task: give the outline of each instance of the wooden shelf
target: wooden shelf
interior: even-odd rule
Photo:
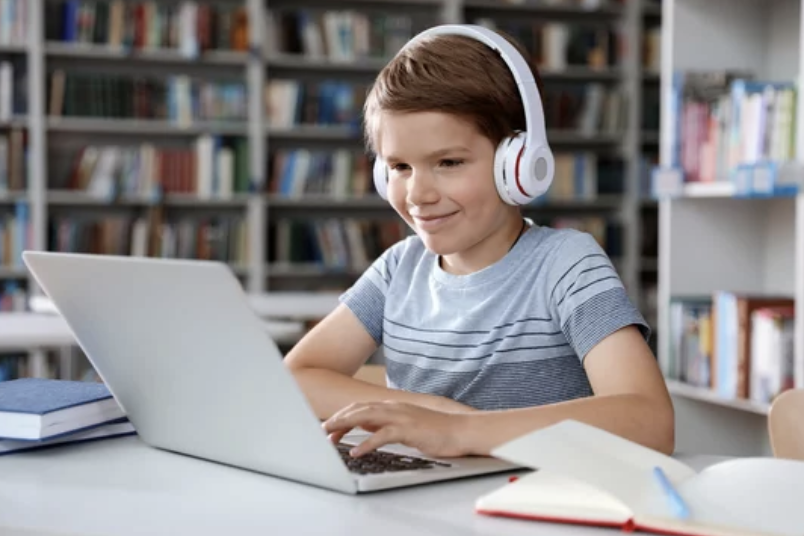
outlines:
[[[762,415],[767,415],[770,407],[768,404],[762,404],[748,400],[740,399],[725,399],[710,389],[690,385],[674,380],[667,379],[666,382],[669,392],[673,395],[725,407],[740,411]]]

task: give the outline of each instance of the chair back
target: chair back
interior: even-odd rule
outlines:
[[[774,457],[798,460],[804,461],[804,389],[790,389],[780,394],[771,405],[768,418],[768,426],[771,445]]]

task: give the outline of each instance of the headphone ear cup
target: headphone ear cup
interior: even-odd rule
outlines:
[[[507,176],[505,172],[505,164],[507,151],[513,141],[514,137],[509,137],[503,139],[498,145],[495,153],[494,166],[494,179],[497,192],[502,201],[510,205],[517,205],[508,193]]]
[[[377,156],[374,161],[373,172],[374,183],[377,194],[384,200],[388,199],[387,189],[388,179],[388,172],[387,167],[384,161],[381,157]]]
[[[522,192],[517,180],[517,165],[524,147],[525,133],[519,133],[514,136],[503,139],[498,146],[495,154],[494,173],[495,183],[498,194],[505,203],[515,206],[529,203],[533,199],[526,194]]]
[[[550,149],[547,145],[542,145],[535,147],[526,147],[519,164],[520,178],[521,183],[525,190],[530,194],[533,199],[544,194],[548,190],[552,183],[554,176],[554,157]]]

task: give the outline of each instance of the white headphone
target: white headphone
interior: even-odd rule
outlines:
[[[512,205],[525,205],[547,191],[554,177],[554,158],[547,141],[542,103],[536,81],[526,61],[512,45],[499,34],[480,25],[441,25],[425,30],[410,40],[402,50],[421,39],[435,35],[462,35],[478,40],[498,52],[509,68],[518,86],[523,103],[527,130],[503,139],[496,149],[494,165],[494,178],[498,194],[505,203]],[[382,199],[387,199],[388,167],[378,155],[373,170],[375,188]]]

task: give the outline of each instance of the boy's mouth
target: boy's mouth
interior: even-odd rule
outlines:
[[[451,219],[457,212],[438,215],[411,215],[418,227],[424,230],[431,230],[439,227]]]

